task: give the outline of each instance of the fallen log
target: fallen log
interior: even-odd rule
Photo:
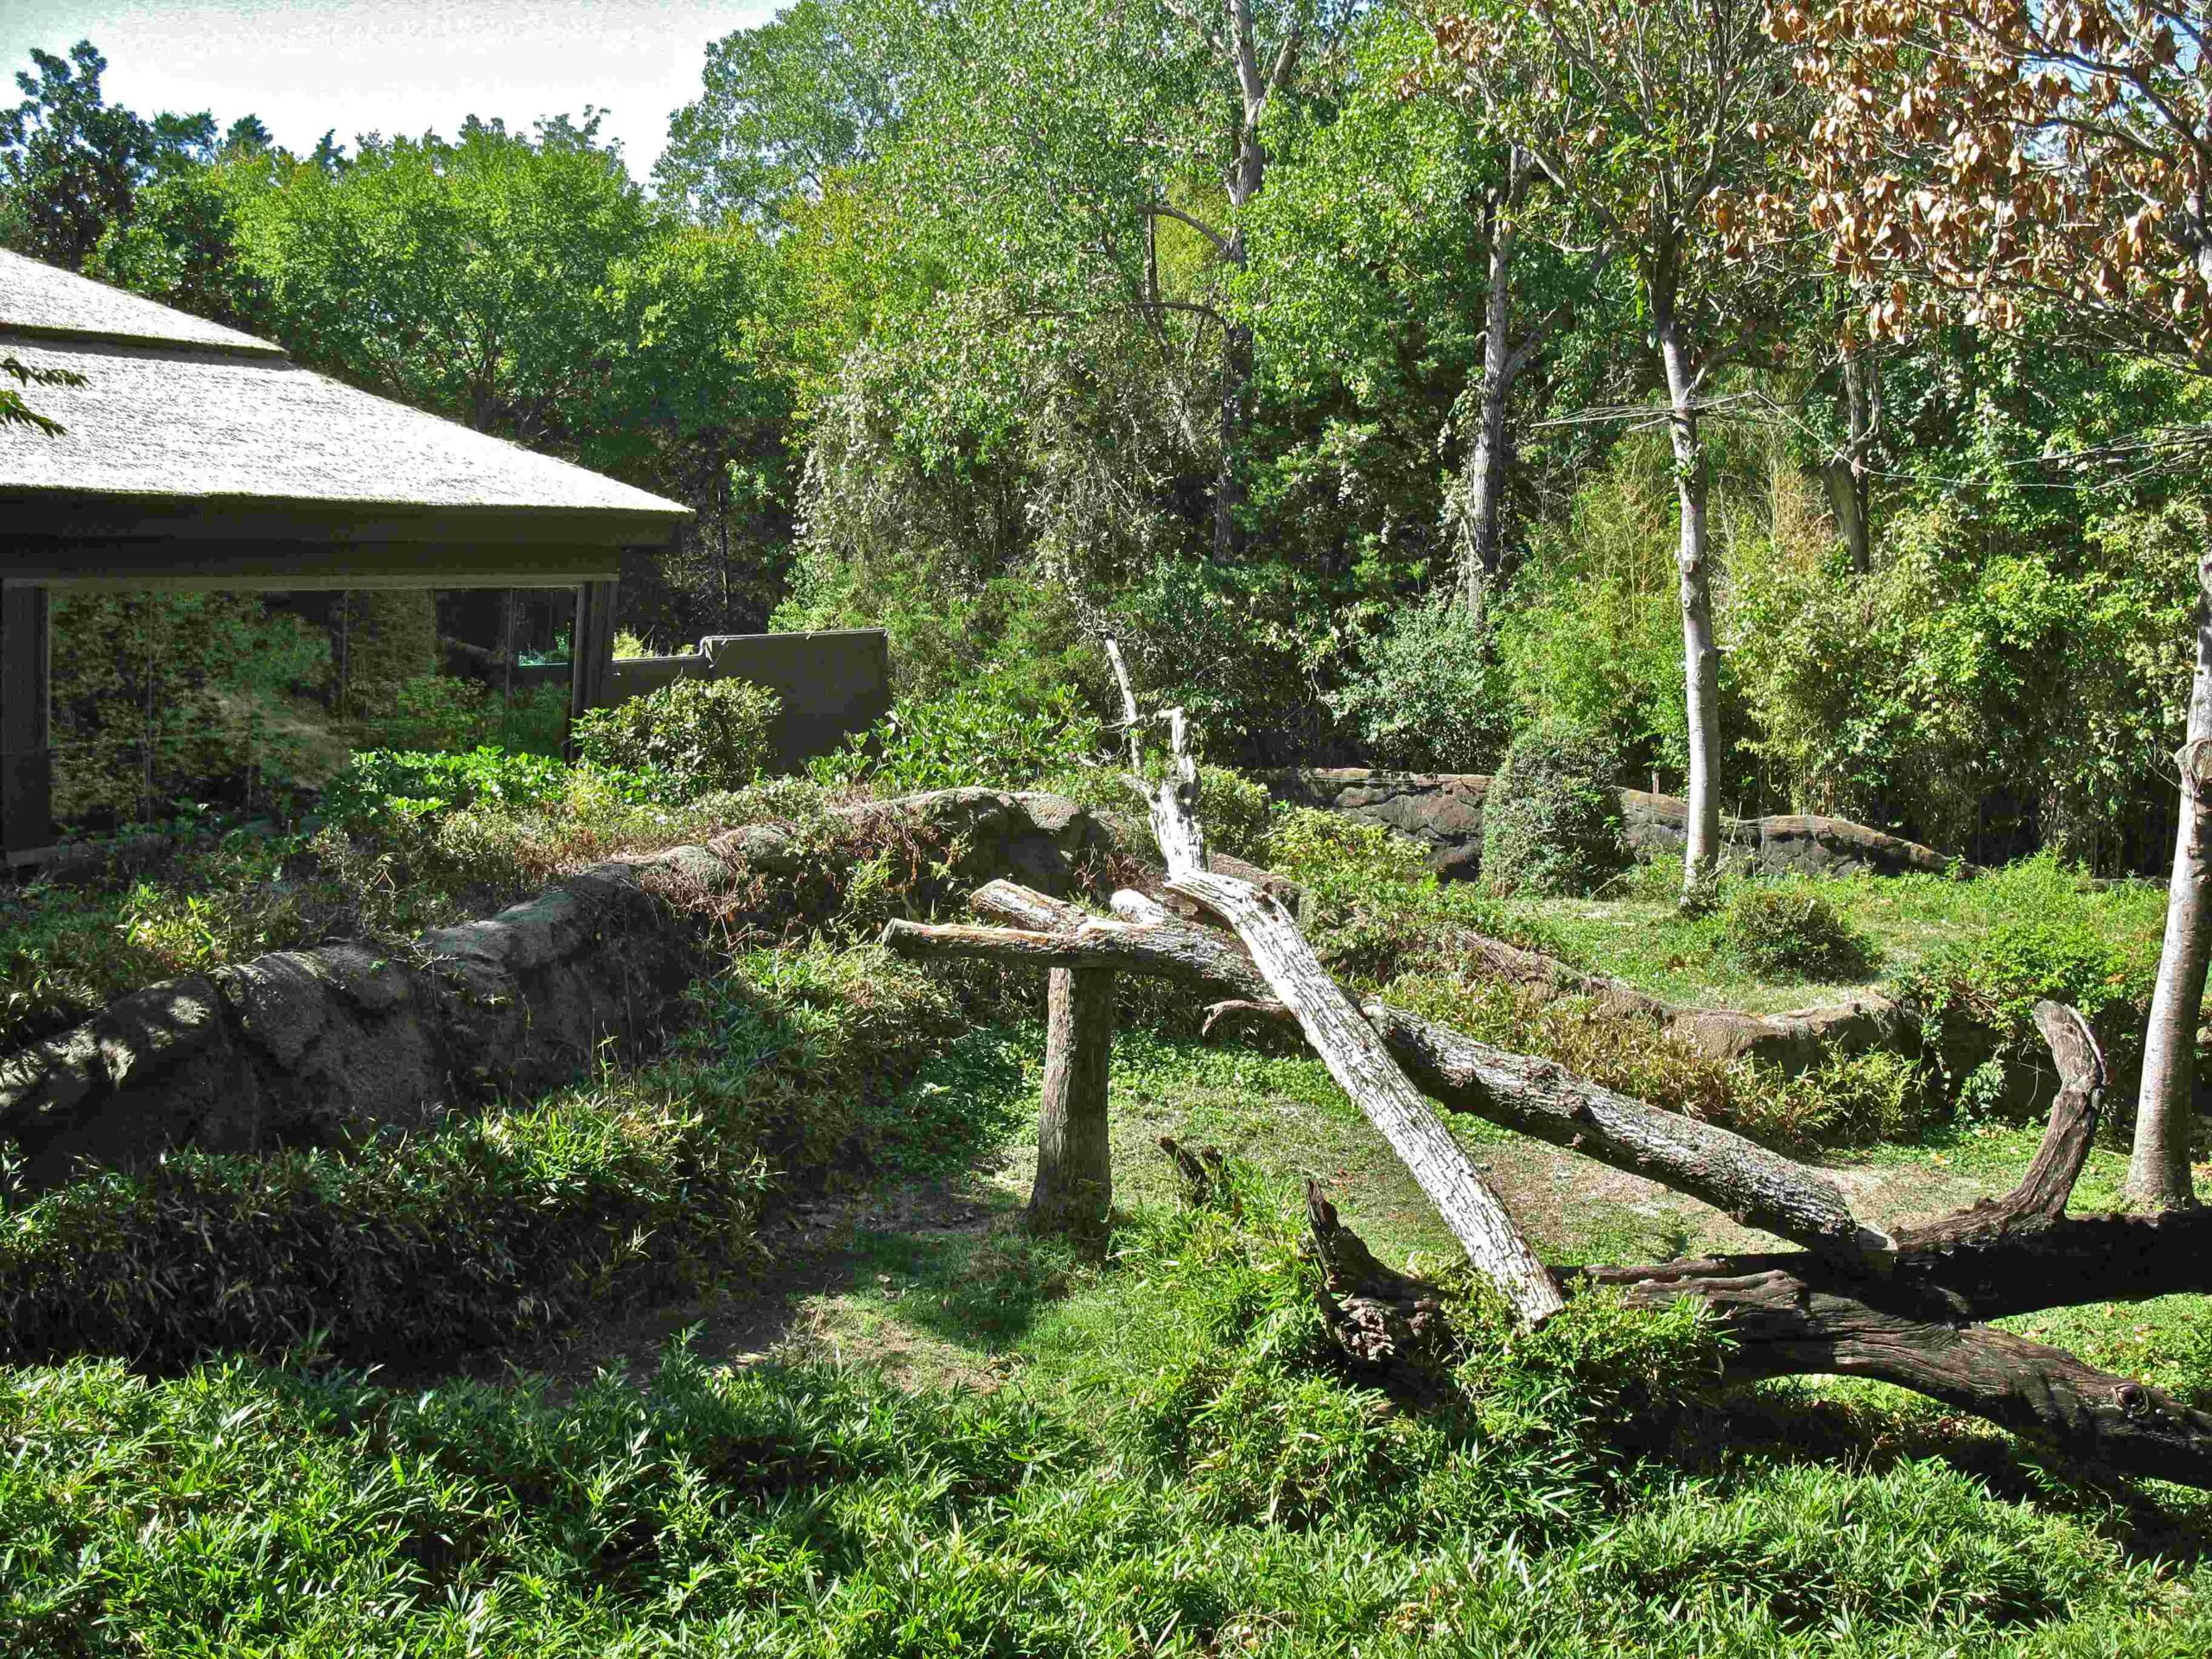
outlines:
[[[1554,1063],[1511,1053],[1380,1002],[1370,1001],[1360,1011],[1417,1088],[1451,1110],[1478,1116],[1684,1191],[1748,1224],[1825,1254],[1856,1256],[1888,1248],[1888,1240],[1855,1218],[1841,1191],[1827,1176],[1732,1131],[1658,1109],[1573,1076]],[[882,938],[893,953],[917,959],[968,957],[1043,967],[1093,966],[1171,979],[1271,1017],[1290,1018],[1251,959],[1219,932],[1174,919],[1141,925],[1107,919],[1000,880],[976,894],[976,906],[990,914],[1071,928],[1060,932],[893,921]]]
[[[1230,924],[1273,994],[1293,1014],[1332,1077],[1383,1136],[1465,1248],[1471,1264],[1497,1286],[1525,1324],[1540,1323],[1565,1306],[1561,1290],[1459,1143],[1394,1059],[1379,1035],[1324,969],[1282,902],[1248,880],[1209,870],[1197,810],[1197,775],[1179,709],[1168,712],[1173,772],[1152,794],[1152,819],[1168,872],[1167,890],[1210,908]]]
[[[1623,1287],[1632,1305],[1655,1306],[1694,1294],[1722,1322],[1731,1338],[1726,1375],[1738,1380],[1815,1373],[1870,1377],[1897,1384],[2001,1426],[2045,1440],[2063,1452],[2131,1473],[2212,1487],[2212,1417],[2140,1381],[2099,1370],[2063,1351],[1974,1322],[1960,1325],[1884,1309],[1834,1290],[1817,1288],[1779,1267],[1732,1276],[1673,1279],[1656,1274]],[[1633,1269],[1594,1275],[1618,1283]]]

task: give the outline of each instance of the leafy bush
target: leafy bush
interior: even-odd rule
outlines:
[[[1596,732],[1548,722],[1517,735],[1485,800],[1482,872],[1489,885],[1503,891],[1523,889],[1540,893],[1585,893],[1629,864],[1630,854],[1612,778],[1616,757],[1607,739]]]
[[[1430,876],[1429,859],[1425,847],[1382,826],[1318,809],[1295,807],[1276,817],[1266,842],[1268,866],[1287,878],[1309,886],[1319,884],[1349,887],[1373,882],[1418,882]]]
[[[1877,955],[1872,940],[1808,882],[1751,883],[1739,887],[1726,904],[1718,925],[1722,952],[1746,971],[1768,980],[1812,979],[1842,981],[1862,977],[1872,972]]]
[[[580,759],[610,771],[659,774],[679,798],[691,798],[711,791],[740,789],[754,781],[772,758],[772,734],[781,702],[772,690],[738,678],[710,680],[683,677],[663,688],[608,709],[589,710],[575,723],[573,736]]]
[[[1064,683],[1039,690],[995,664],[947,692],[931,697],[905,697],[868,733],[854,735],[843,748],[812,762],[812,776],[826,785],[866,783],[886,795],[964,786],[1025,788],[1050,775],[1077,770],[1090,761],[1102,747],[1103,727],[1076,690]]]
[[[346,769],[328,783],[322,796],[323,816],[334,827],[357,831],[397,821],[429,819],[483,804],[506,809],[541,805],[559,798],[568,786],[571,770],[557,760],[486,746],[461,753],[377,750],[355,753]]]
[[[2155,976],[2155,959],[2130,952],[2105,935],[2085,916],[2060,915],[1999,923],[1980,935],[1943,940],[1896,983],[1900,999],[1920,1013],[1928,1044],[1954,1087],[1969,1091],[1968,1104],[1979,1109],[2032,1108],[2037,1101],[2031,1080],[2048,1071],[2047,1051],[2032,1020],[2035,1004],[2046,998],[2072,1005],[2090,1020],[2107,1058],[2112,1097],[2126,1097],[2139,1072],[2144,1027]]]
[[[1507,747],[1514,704],[1510,684],[1498,661],[1491,632],[1461,607],[1434,602],[1400,611],[1389,628],[1370,643],[1346,687],[1329,699],[1332,711],[1355,730],[1380,764],[1411,770],[1450,772],[1478,772],[1490,770]]]
[[[1210,849],[1255,863],[1262,861],[1267,853],[1272,804],[1265,786],[1228,767],[1202,763],[1199,768],[1200,810]]]
[[[17,1205],[0,1217],[0,1320],[14,1357],[101,1351],[172,1365],[219,1347],[270,1352],[318,1338],[340,1357],[426,1359],[548,1329],[613,1294],[690,1281],[716,1267],[754,1258],[751,1224],[770,1187],[864,1167],[877,1150],[918,1132],[938,1154],[1001,1127],[942,1087],[893,1104],[933,1051],[963,1026],[950,998],[925,975],[873,948],[846,953],[819,946],[741,958],[732,975],[694,987],[696,1021],[656,1065],[413,1135],[258,1157],[181,1151],[143,1172],[97,1173]]]

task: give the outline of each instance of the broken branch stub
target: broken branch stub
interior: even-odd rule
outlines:
[[[1033,1226],[1047,1230],[1097,1229],[1110,1211],[1112,1186],[1108,1103],[1109,1079],[1116,1015],[1115,975],[1094,969],[1053,968],[1048,977],[1047,1043],[1038,1141],[1038,1163],[1028,1212]]]

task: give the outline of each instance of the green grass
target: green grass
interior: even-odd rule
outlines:
[[[2156,1484],[2099,1485],[1917,1398],[1873,1383],[1796,1380],[1716,1397],[1714,1338],[1688,1310],[1639,1316],[1594,1298],[1529,1338],[1453,1274],[1454,1243],[1376,1134],[1310,1057],[1180,1037],[1133,997],[1111,1076],[1118,1224],[1103,1249],[1033,1238],[1020,1228],[1043,1043],[1035,1023],[990,1023],[1042,999],[1035,982],[966,971],[927,981],[872,952],[817,946],[745,957],[664,1060],[394,1145],[173,1165],[63,1190],[0,1215],[0,1270],[180,1332],[164,1358],[208,1351],[214,1285],[279,1301],[300,1348],[274,1366],[224,1355],[162,1377],[105,1358],[0,1370],[0,1653],[35,1655],[1163,1655],[2196,1656],[2212,1649],[2212,1500]],[[1311,1175],[1387,1260],[1446,1279],[1459,1333],[1448,1405],[1417,1412],[1345,1378],[1329,1357],[1299,1240],[1300,1183]],[[1467,1118],[1452,1127],[1548,1259],[1620,1262],[1771,1243],[1664,1189]],[[2138,896],[2079,890],[2046,865],[1961,884],[1824,883],[1857,926],[1919,956],[2032,910],[2141,949]],[[1493,899],[1370,869],[1316,885],[1325,905],[1398,906],[1352,948],[1454,925],[1591,931],[1545,936],[1592,968],[1649,974],[1669,901],[1640,890],[1593,904],[1645,907],[1643,928],[1550,905],[1516,921]],[[412,1326],[509,1342],[584,1314],[613,1332],[643,1297],[702,1332],[658,1364],[492,1382],[442,1377],[409,1348]],[[2009,1185],[2033,1153],[2033,1129],[1966,1120],[1850,1157],[1854,1204],[1878,1223],[1928,1215]],[[2009,1325],[2212,1405],[2212,1298],[2171,1297],[2135,1306],[2053,1310]],[[1181,1210],[1160,1135],[1233,1154],[1241,1211]],[[756,1218],[810,1205],[844,1217],[804,1247]],[[438,1260],[365,1255],[404,1237],[464,1249],[466,1273]],[[2100,1149],[2080,1187],[2084,1207],[2109,1200],[2120,1164]],[[163,1210],[193,1179],[225,1203]],[[345,1271],[320,1279],[289,1265],[319,1249]],[[197,1261],[208,1294],[178,1298],[175,1274]],[[729,1268],[787,1270],[788,1294]]]
[[[1588,971],[1618,976],[1669,1001],[1769,1012],[1842,999],[1872,983],[1910,973],[1942,949],[2012,923],[2032,920],[2094,934],[2146,969],[2154,965],[2163,930],[2165,893],[2158,885],[2140,881],[2097,887],[2050,859],[2039,856],[1961,881],[1918,874],[1889,877],[1861,875],[1805,881],[1874,942],[1877,969],[1871,977],[1833,982],[1765,978],[1746,971],[1726,948],[1719,915],[1685,918],[1675,907],[1680,874],[1670,864],[1640,865],[1605,893],[1589,899],[1496,900],[1503,916],[1550,941],[1560,955]],[[1733,877],[1724,884],[1724,896],[1743,883]]]

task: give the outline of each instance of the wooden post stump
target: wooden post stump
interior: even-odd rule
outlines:
[[[1054,968],[1049,972],[1047,1043],[1039,1135],[1038,1166],[1029,1210],[1031,1225],[1045,1231],[1102,1228],[1110,1206],[1112,1190],[1108,1110],[1109,1075],[1116,1019],[1116,975],[1107,969]]]

